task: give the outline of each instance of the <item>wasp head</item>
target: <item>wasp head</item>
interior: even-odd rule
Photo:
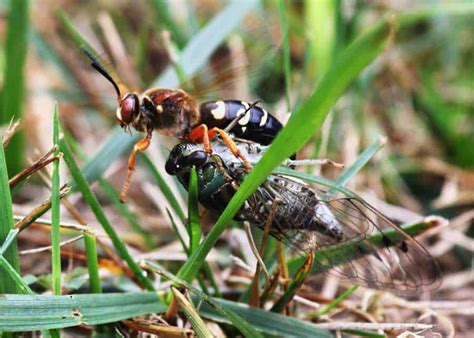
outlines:
[[[106,69],[99,61],[92,51],[88,50],[85,46],[81,46],[82,49],[91,62],[91,66],[109,81],[113,86],[116,92],[119,106],[117,109],[116,115],[120,123],[121,127],[130,130],[129,126],[135,119],[138,116],[140,107],[140,102],[137,94],[133,93],[128,93],[123,96],[122,95],[118,84],[112,76]]]
[[[116,112],[116,116],[120,123],[121,127],[125,128],[129,128],[129,126],[137,117],[139,113],[140,107],[140,103],[137,94],[133,93],[129,93],[122,97],[124,98],[119,99],[119,106]]]

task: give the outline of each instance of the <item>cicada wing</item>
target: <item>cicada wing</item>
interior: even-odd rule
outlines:
[[[270,231],[273,236],[295,250],[303,253],[312,249],[315,253],[315,269],[374,288],[394,290],[399,293],[410,293],[429,286],[436,287],[440,279],[439,266],[422,245],[369,204],[360,198],[352,197],[335,198],[324,201],[317,197],[325,194],[324,190],[310,187],[303,182],[280,175],[272,175],[248,200],[248,209],[254,223],[263,228],[273,203],[279,203]],[[329,224],[334,220],[338,222],[332,231]]]

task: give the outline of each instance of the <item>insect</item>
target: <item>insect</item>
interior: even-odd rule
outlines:
[[[210,154],[212,150],[209,140],[219,134],[223,140],[235,156],[241,159],[246,167],[250,169],[250,165],[245,157],[240,154],[228,132],[235,137],[249,140],[265,145],[269,145],[282,127],[281,123],[264,109],[256,105],[237,100],[229,100],[209,101],[198,105],[196,99],[183,90],[166,88],[151,88],[140,94],[133,92],[123,93],[111,74],[104,68],[93,54],[85,48],[82,49],[91,61],[91,66],[107,79],[113,86],[117,95],[118,106],[116,116],[121,126],[127,131],[132,127],[137,131],[146,133],[145,137],[136,143],[129,158],[127,177],[121,195],[121,200],[124,201],[135,165],[136,153],[144,151],[149,147],[154,129],[165,135],[196,142],[203,142],[205,151]]]
[[[424,287],[438,285],[440,273],[438,265],[422,245],[357,195],[343,189],[338,196],[333,196],[327,191],[310,185],[301,180],[282,174],[271,174],[261,186],[248,198],[235,217],[236,220],[247,221],[263,229],[273,207],[276,207],[270,228],[271,235],[301,253],[312,250],[318,258],[315,262],[317,271],[327,271],[332,274],[375,288],[392,290],[399,293],[412,293]],[[247,174],[242,164],[217,140],[212,142],[213,156],[209,155],[200,144],[187,142],[181,143],[173,148],[166,163],[166,169],[169,174],[176,175],[183,186],[187,188],[191,167],[196,167],[198,176],[198,196],[202,205],[219,213],[223,211]],[[237,142],[235,146],[252,162],[257,162],[267,148],[258,144]],[[372,239],[378,236],[379,240],[376,244]],[[385,234],[392,232],[391,236]]]

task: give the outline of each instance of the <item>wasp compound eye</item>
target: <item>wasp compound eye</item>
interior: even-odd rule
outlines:
[[[188,156],[187,157],[187,162],[189,166],[194,166],[198,168],[202,167],[207,161],[209,156],[205,151],[199,150],[192,153]]]
[[[137,115],[139,111],[139,100],[136,94],[128,94],[120,101],[120,109],[117,113],[117,116],[120,121],[127,125],[131,123]]]

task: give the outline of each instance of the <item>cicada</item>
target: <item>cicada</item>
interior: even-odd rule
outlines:
[[[313,250],[315,257],[315,270],[327,272],[348,280],[374,288],[394,291],[398,293],[412,293],[425,288],[439,286],[440,274],[439,266],[426,249],[414,238],[355,193],[341,188],[337,190],[311,185],[299,178],[292,177],[288,174],[291,170],[284,170],[279,173],[272,173],[245,202],[234,218],[237,220],[246,221],[261,228],[265,225],[273,208],[273,216],[269,233],[278,240],[284,242],[295,251],[303,253]],[[189,142],[180,143],[173,148],[166,163],[166,172],[176,176],[183,186],[187,189],[192,166],[196,168],[198,179],[198,199],[203,206],[219,213],[223,211],[249,172],[219,140],[212,141],[213,155],[203,150],[202,145]],[[256,143],[235,141],[239,151],[253,163],[257,162],[268,147]]]

